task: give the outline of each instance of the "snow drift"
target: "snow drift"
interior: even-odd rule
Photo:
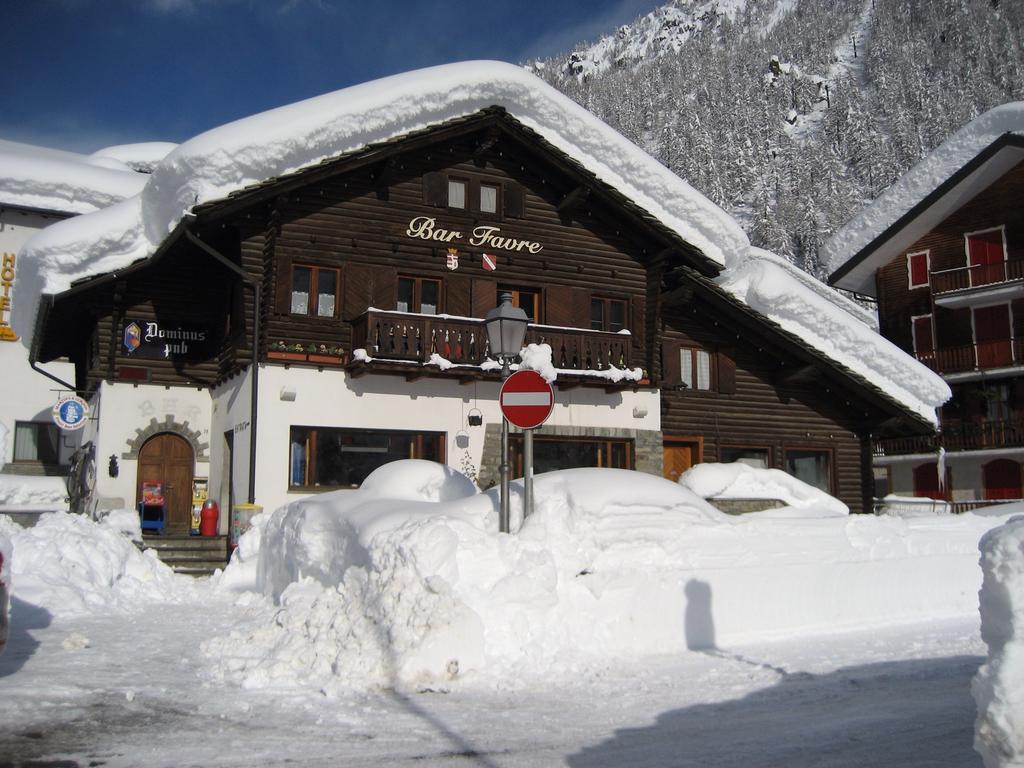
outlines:
[[[759,516],[792,517],[804,517],[808,516],[831,517],[849,515],[849,509],[846,504],[832,496],[778,469],[761,469],[737,462],[728,464],[704,463],[695,465],[681,475],[677,482],[704,499],[756,499],[777,500],[784,503],[785,508],[762,511]]]
[[[192,586],[188,577],[177,576],[152,553],[140,551],[121,531],[125,528],[126,515],[113,515],[110,524],[98,523],[79,515],[56,512],[43,515],[34,527],[22,528],[6,516],[0,514],[0,533],[9,537],[13,545],[12,572],[17,596],[24,601],[45,608],[55,615],[70,616],[93,612],[130,612],[139,609],[147,601],[175,600]]]
[[[856,516],[785,519],[725,516],[683,486],[657,477],[623,470],[583,469],[547,473],[536,478],[536,512],[524,522],[518,489],[513,498],[513,535],[497,535],[497,494],[471,492],[471,484],[449,468],[417,462],[397,462],[378,469],[361,491],[331,493],[295,502],[272,513],[253,534],[260,539],[259,551],[229,565],[222,584],[230,587],[232,571],[258,564],[254,586],[277,605],[272,614],[256,611],[249,625],[203,645],[216,677],[255,687],[312,687],[332,694],[349,687],[386,686],[514,685],[534,675],[553,677],[599,667],[617,659],[712,648],[753,639],[915,621],[970,616],[976,609],[976,592],[981,580],[976,554],[979,537],[1001,520],[971,516],[909,520]]]
[[[1024,517],[1014,517],[1004,525],[988,532],[980,541],[981,564],[984,575],[980,595],[981,634],[988,647],[988,660],[980,669],[972,683],[972,693],[979,709],[975,727],[975,749],[982,755],[986,768],[1007,768],[1024,765]]]

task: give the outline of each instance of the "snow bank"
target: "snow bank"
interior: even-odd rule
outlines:
[[[16,475],[0,474],[0,510],[29,511],[41,510],[46,511],[66,510],[68,505],[67,498],[67,489],[65,479],[61,477]]]
[[[967,163],[1004,134],[1009,133],[1024,135],[1024,102],[1011,102],[990,110],[964,126],[912,168],[873,202],[837,231],[821,248],[820,257],[833,273],[896,222]]]
[[[988,647],[988,660],[980,669],[972,682],[972,692],[978,708],[974,745],[983,758],[986,768],[1007,768],[1024,765],[1024,517],[1015,517],[1004,525],[987,533],[980,542],[981,562],[984,578],[980,594],[981,634]]]
[[[785,503],[785,508],[765,511],[757,514],[763,516],[790,517],[818,516],[829,517],[849,515],[849,508],[844,503],[828,494],[780,470],[755,468],[742,463],[719,464],[715,463],[702,463],[692,467],[681,475],[678,482],[702,498],[741,499],[773,499]]]
[[[7,532],[7,526],[0,522],[0,653],[6,646],[9,630],[9,598],[11,587],[11,565],[13,550],[12,542]]]
[[[760,249],[751,248],[748,260],[736,269],[726,271],[717,281],[722,288],[806,343],[847,368],[913,412],[937,426],[936,408],[951,397],[951,391],[942,378],[915,360],[858,319],[857,315],[836,292],[805,274],[796,279],[798,269],[781,258]]]
[[[8,518],[0,516],[13,543],[14,553],[13,559],[14,595],[31,604],[43,607],[55,615],[66,616],[100,611],[129,612],[139,609],[143,603],[176,599],[191,589],[191,579],[176,575],[153,554],[141,552],[119,529],[122,522],[114,515],[111,525],[98,524],[83,516],[57,512],[42,516],[34,527],[22,529]]]
[[[271,612],[256,612],[250,623],[204,644],[214,677],[252,687],[312,687],[330,694],[350,687],[385,686],[517,685],[535,675],[550,679],[594,669],[618,659],[706,648],[756,639],[972,615],[981,578],[977,562],[977,541],[998,520],[969,516],[909,520],[856,516],[793,520],[721,514],[685,487],[657,477],[623,470],[582,469],[548,473],[536,477],[536,512],[522,523],[521,487],[514,483],[512,535],[497,535],[497,493],[471,493],[471,483],[444,467],[423,470],[444,492],[425,494],[405,482],[406,462],[378,469],[365,489],[301,500],[275,511],[260,529],[256,587],[277,604]]]
[[[139,258],[148,257],[195,205],[221,199],[232,192],[398,136],[497,105],[641,206],[709,257],[723,264],[743,255],[749,240],[734,220],[681,179],[579,105],[519,66],[493,61],[473,61],[434,67],[377,80],[271,110],[211,130],[183,143],[158,163],[145,187],[129,206],[101,221],[60,221],[26,244],[19,265],[19,280],[26,280],[46,294],[65,291],[75,279],[121,268]],[[20,290],[15,298],[11,323],[22,336],[30,336],[35,312],[35,291]]]
[[[4,140],[0,140],[0,204],[74,214],[90,213],[139,193],[147,180],[147,176],[134,172],[128,165],[108,157],[101,158]]]

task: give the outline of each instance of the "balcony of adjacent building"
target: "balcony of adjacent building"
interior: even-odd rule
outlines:
[[[935,306],[952,309],[1004,302],[1024,298],[1024,259],[1007,260],[1001,259],[986,263],[978,263],[968,266],[931,272],[929,276]]]
[[[345,357],[344,365],[350,374],[357,376],[371,372],[403,375],[409,381],[426,376],[454,377],[465,383],[485,378],[499,378],[500,366],[491,353],[483,320],[469,318],[371,309],[353,322],[353,352]],[[530,323],[527,328],[525,344],[547,344],[552,348],[552,366],[558,370],[559,385],[563,388],[580,384],[590,384],[616,389],[638,386],[643,376],[636,366],[633,336],[627,332],[613,332],[589,329],[557,327]]]
[[[948,453],[971,451],[995,451],[1016,448],[1024,448],[1024,416],[1019,415],[1011,418],[1001,419],[986,419],[971,421],[953,421],[943,424],[937,435],[883,438],[873,440],[874,457],[935,454],[941,446]]]
[[[942,347],[931,349],[917,350],[914,355],[921,363],[949,380],[961,380],[1000,370],[1011,371],[1019,367],[1024,367],[1024,339],[1004,338],[963,345]]]

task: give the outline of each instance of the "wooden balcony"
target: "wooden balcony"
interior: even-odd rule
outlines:
[[[407,367],[397,369],[408,371],[410,364],[416,364],[421,368],[435,363],[440,370],[452,371],[448,364],[456,367],[454,372],[462,376],[481,376],[484,370],[472,371],[492,357],[483,321],[471,318],[371,310],[353,321],[353,349],[366,349],[368,356],[381,365],[391,363]],[[633,367],[632,336],[627,334],[532,324],[527,327],[526,343],[545,343],[551,346],[554,367],[564,371],[577,372],[582,376],[608,370],[611,366],[625,370]]]
[[[1013,419],[1003,420],[986,420],[974,422],[953,422],[943,425],[939,434],[932,436],[922,436],[882,439],[875,440],[873,448],[875,457],[914,454],[935,454],[941,445],[947,452],[1024,447],[1024,416]]]
[[[932,272],[930,278],[933,294],[937,296],[989,286],[994,286],[1024,280],[1024,260],[1012,260],[993,264],[972,266]]]
[[[953,347],[944,347],[925,352],[917,352],[915,356],[922,363],[939,374],[946,374],[986,370],[1024,364],[1024,339],[1003,339]]]

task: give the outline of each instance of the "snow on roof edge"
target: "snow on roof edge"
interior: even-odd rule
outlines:
[[[840,228],[821,247],[820,255],[830,274],[836,272],[859,254],[873,241],[957,172],[961,168],[1004,135],[1013,134],[1024,136],[1024,100],[1001,105],[986,112],[960,129],[909,170],[883,193]]]

